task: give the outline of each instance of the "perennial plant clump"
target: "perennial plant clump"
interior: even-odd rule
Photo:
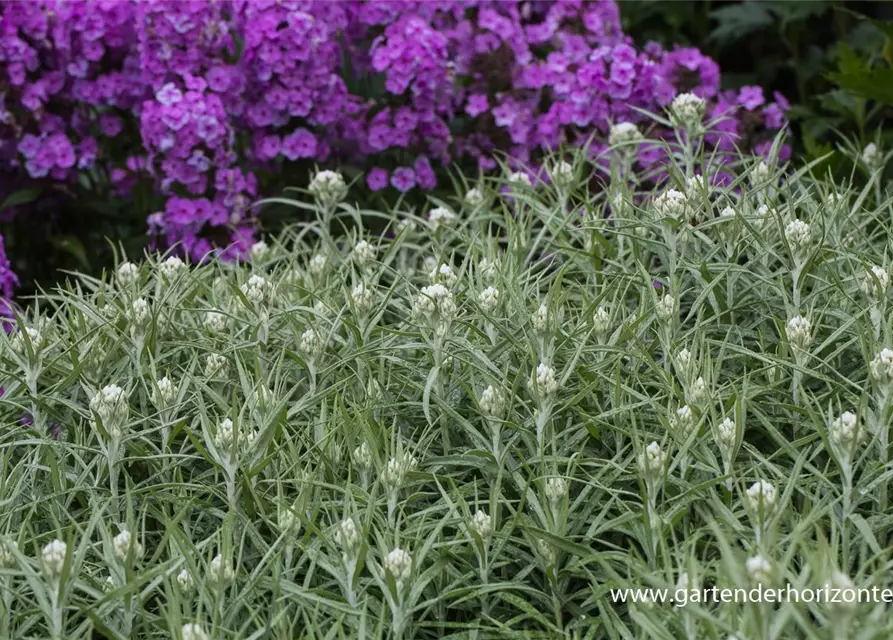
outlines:
[[[435,2],[347,1],[103,1],[11,0],[0,4],[0,185],[45,187],[53,199],[72,193],[117,198],[139,207],[158,246],[174,246],[199,261],[211,251],[226,257],[251,257],[257,225],[257,197],[283,185],[274,176],[305,177],[311,166],[340,163],[368,171],[364,180],[369,190],[429,190],[438,185],[437,171],[456,161],[492,173],[505,152],[516,166],[516,180],[528,184],[535,175],[558,184],[571,178],[565,159],[542,171],[545,155],[564,146],[586,146],[590,155],[604,160],[608,149],[620,146],[630,166],[660,174],[667,155],[661,141],[673,137],[670,120],[649,121],[642,111],[657,113],[672,105],[671,116],[691,137],[716,122],[706,142],[721,155],[740,149],[765,157],[773,135],[784,126],[788,105],[782,95],[768,96],[757,86],[722,92],[718,65],[694,48],[665,49],[655,43],[636,43],[622,32],[618,6],[613,0],[554,2],[448,0]],[[341,201],[348,187],[338,172],[322,171],[308,187],[321,204]],[[16,281],[0,241],[0,293],[8,300]],[[35,215],[28,206],[19,206],[18,215]],[[865,153],[866,162],[877,163],[878,154]]]
[[[885,310],[891,201],[822,181],[771,154],[764,166],[745,153],[736,157],[733,184],[705,184],[701,177],[727,165],[704,150],[712,129],[691,126],[697,100],[688,97],[673,108],[675,142],[667,145],[667,185],[640,182],[623,149],[613,149],[604,191],[589,188],[601,162],[581,152],[569,157],[561,183],[538,179],[519,186],[509,166],[497,177],[457,182],[457,190],[420,211],[372,211],[388,232],[375,234],[349,196],[356,186],[328,177],[300,203],[314,218],[265,241],[253,263],[134,256],[100,279],[81,275],[39,297],[0,344],[0,494],[1,636],[52,638],[407,637],[740,638],[887,637],[891,627],[884,602],[718,602],[701,589],[764,586],[890,588],[890,427],[893,410],[893,327]],[[683,589],[688,604],[618,598],[625,588]],[[426,30],[423,22],[397,22],[387,42]],[[438,70],[413,67],[412,72],[433,82]],[[390,64],[399,65],[405,50],[395,46]],[[168,54],[195,63],[183,47]]]

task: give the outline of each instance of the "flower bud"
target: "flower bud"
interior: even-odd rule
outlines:
[[[124,529],[113,539],[112,543],[114,554],[120,563],[124,563],[127,559],[132,549],[134,561],[142,558],[144,554],[144,549],[142,544],[132,538],[131,534],[128,530]]]
[[[688,348],[683,348],[675,353],[674,361],[678,372],[681,378],[685,381],[690,380],[694,375],[697,369],[697,364]]]
[[[596,311],[593,318],[593,329],[599,339],[602,340],[606,337],[611,327],[611,318],[610,313],[607,308],[603,306],[599,306]]]
[[[705,101],[701,98],[691,93],[684,93],[676,96],[671,104],[670,112],[675,122],[683,128],[693,132],[700,130],[702,121],[705,113]]]
[[[158,270],[162,277],[169,282],[172,282],[187,270],[187,266],[178,256],[170,256],[165,261],[158,265]]]
[[[13,552],[18,550],[18,545],[16,541],[12,540],[0,539],[0,568],[10,568],[16,566],[17,562]]]
[[[811,229],[808,224],[800,220],[793,220],[785,227],[785,237],[794,256],[801,256],[806,253],[809,247],[811,239]]]
[[[212,560],[208,568],[208,580],[214,586],[221,587],[225,587],[232,583],[235,575],[230,561],[223,558],[219,553]]]
[[[747,559],[746,564],[746,570],[751,579],[757,583],[763,583],[771,581],[772,565],[768,559],[761,555],[757,555]]]
[[[247,283],[242,284],[240,289],[243,294],[252,304],[261,305],[270,300],[272,296],[272,286],[267,282],[265,278],[255,274],[250,277]]]
[[[629,122],[621,122],[611,126],[609,137],[609,145],[613,147],[621,145],[629,145],[642,141],[642,135],[636,124]]]
[[[541,362],[533,372],[529,383],[532,390],[535,394],[545,399],[555,394],[558,389],[555,370],[551,367]]]
[[[477,270],[484,282],[494,282],[498,278],[500,266],[499,260],[489,260],[486,258],[482,258],[478,265]]]
[[[358,315],[364,315],[370,312],[373,308],[374,296],[373,290],[367,287],[363,283],[359,283],[351,290],[351,299],[355,310]]]
[[[469,525],[470,529],[476,533],[481,538],[486,540],[492,534],[492,521],[490,516],[484,511],[478,508]]]
[[[27,344],[29,341],[33,353],[36,355],[40,354],[43,341],[43,336],[39,329],[31,327],[25,327],[20,330],[15,332],[10,339],[10,347],[14,353],[24,357],[28,353]]]
[[[692,410],[687,404],[678,408],[671,420],[673,428],[680,432],[682,434],[687,434],[696,424],[696,420]]]
[[[889,387],[893,381],[893,350],[884,347],[872,360],[869,364],[869,373],[872,380],[880,387]]]
[[[129,320],[135,329],[142,329],[148,324],[151,318],[151,311],[148,302],[142,298],[138,298],[132,303],[129,315]]]
[[[286,505],[279,505],[277,512],[277,526],[282,534],[288,534],[295,535],[301,530],[301,523],[295,514],[295,509]]]
[[[558,186],[565,186],[570,184],[574,178],[574,167],[566,161],[560,160],[552,165],[549,173],[552,183]]]
[[[314,360],[319,356],[322,351],[323,345],[316,331],[312,328],[308,328],[301,334],[300,345],[300,350],[309,360]]]
[[[428,215],[428,220],[432,227],[436,230],[440,229],[444,227],[452,227],[458,218],[452,211],[443,207],[438,207],[431,210]]]
[[[125,425],[129,416],[129,407],[127,395],[122,388],[116,385],[108,385],[96,394],[90,402],[90,407],[99,417],[106,432],[113,438],[120,434],[122,429]]]
[[[446,264],[442,264],[438,267],[436,267],[430,271],[429,278],[432,283],[441,283],[450,288],[457,284],[458,278],[455,274],[450,266]]]
[[[764,480],[759,480],[750,487],[746,492],[746,498],[751,514],[756,518],[762,520],[774,511],[777,495],[776,488],[770,483]]]
[[[716,437],[718,446],[722,449],[727,450],[731,449],[737,441],[736,423],[727,416],[717,427]]]
[[[353,459],[358,468],[362,471],[368,471],[372,466],[373,460],[371,451],[368,443],[363,442],[353,450]]]
[[[62,572],[67,555],[67,544],[58,539],[55,539],[43,547],[41,554],[41,567],[45,576],[50,579],[54,580],[59,578]]]
[[[787,336],[790,343],[796,348],[802,350],[806,350],[812,341],[812,327],[811,323],[808,319],[801,316],[795,316],[787,322]]]
[[[211,311],[205,314],[203,325],[211,334],[218,334],[226,331],[227,323],[227,316],[221,312]]]
[[[696,406],[702,406],[710,399],[710,391],[703,377],[698,377],[691,385],[687,393],[689,402]]]
[[[466,193],[464,199],[465,203],[473,207],[477,207],[484,203],[485,198],[482,191],[478,188],[474,187],[469,189]]]
[[[307,188],[309,192],[322,206],[329,207],[333,206],[344,200],[348,193],[348,187],[340,173],[328,170],[316,172]]]
[[[204,376],[209,379],[220,377],[224,377],[229,367],[228,360],[221,354],[212,353],[207,356],[204,372]]]
[[[541,304],[537,310],[532,316],[531,321],[535,330],[541,333],[546,332],[549,326],[549,322],[550,316],[548,307],[544,304]]]
[[[489,416],[494,417],[500,417],[504,411],[505,401],[502,394],[490,384],[482,393],[479,400],[479,405],[482,411]]]
[[[176,580],[180,588],[185,594],[190,592],[195,588],[195,583],[191,575],[186,568],[177,573]]]
[[[658,196],[653,202],[653,210],[659,219],[669,218],[674,220],[681,221],[687,220],[690,207],[689,199],[686,194],[675,189],[669,189]]]
[[[878,300],[885,297],[889,287],[889,276],[887,270],[878,266],[872,266],[869,273],[867,273],[860,286],[862,293],[872,300]]]
[[[264,260],[269,256],[270,249],[266,242],[262,241],[258,241],[251,246],[250,252],[251,261],[260,262]]]
[[[679,311],[679,307],[678,300],[670,294],[665,294],[655,307],[655,313],[661,322],[668,322],[678,317]]]
[[[837,454],[845,459],[849,458],[856,443],[864,437],[864,431],[860,429],[857,417],[853,412],[846,411],[831,422],[828,432],[829,441],[831,446]]]
[[[170,407],[175,401],[177,393],[177,389],[171,380],[166,376],[156,382],[156,389],[153,390],[151,398],[152,402],[159,410]]]
[[[558,477],[548,478],[545,484],[545,494],[554,512],[558,510],[563,499],[567,496],[568,490],[567,482],[562,478]]]
[[[648,445],[645,450],[640,453],[638,459],[639,468],[642,474],[647,478],[657,478],[662,476],[664,467],[666,460],[666,455],[661,449],[659,444],[655,441]]]
[[[317,253],[313,255],[308,264],[308,270],[312,276],[319,276],[323,274],[327,265],[328,260],[326,255],[322,253]]]
[[[337,527],[334,536],[334,540],[342,552],[343,556],[347,559],[354,557],[360,546],[361,542],[361,537],[355,521],[351,516],[341,521]]]
[[[376,251],[375,247],[365,240],[360,240],[355,246],[353,250],[353,256],[358,265],[363,266],[376,259]]]
[[[386,556],[384,564],[385,568],[394,578],[399,590],[404,584],[410,577],[412,572],[412,558],[407,552],[399,548],[395,548]]]
[[[499,304],[499,290],[495,287],[491,285],[481,292],[478,297],[478,303],[484,313],[492,314]]]
[[[861,154],[861,159],[868,168],[873,171],[882,167],[884,163],[883,155],[875,143],[870,143],[865,146]]]
[[[523,186],[530,187],[532,186],[532,182],[528,174],[522,171],[521,171],[511,173],[507,178],[507,182],[511,185],[516,186]]]
[[[189,623],[182,626],[181,633],[181,640],[210,640],[210,638],[198,623]]]
[[[140,271],[138,266],[130,262],[123,262],[118,268],[116,273],[118,282],[121,287],[127,287],[139,281],[140,275]]]

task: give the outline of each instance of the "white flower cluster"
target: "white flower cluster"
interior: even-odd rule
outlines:
[[[786,330],[789,342],[797,349],[804,350],[809,346],[812,341],[812,325],[809,319],[801,316],[794,316],[788,321]]]
[[[856,442],[864,436],[864,432],[859,429],[858,419],[856,415],[850,411],[846,411],[831,422],[828,434],[831,446],[839,456],[848,459]]]
[[[686,392],[690,403],[696,406],[702,406],[710,399],[710,391],[704,378],[699,376],[696,380],[694,380]]]
[[[484,313],[491,314],[498,308],[500,293],[496,286],[489,286],[480,293],[478,297],[478,303]]]
[[[272,296],[272,285],[263,277],[255,274],[251,276],[247,282],[241,285],[240,289],[243,295],[252,303],[256,305],[261,305],[270,300]]]
[[[16,559],[14,555],[14,551],[18,551],[18,543],[13,540],[0,539],[0,568],[10,568],[16,566]]]
[[[348,187],[342,175],[336,171],[324,170],[316,173],[313,177],[308,187],[309,192],[322,206],[329,207],[336,205],[347,197]]]
[[[597,337],[602,341],[606,337],[611,327],[611,318],[610,311],[604,306],[599,305],[593,317],[593,329]]]
[[[543,399],[549,398],[557,392],[558,388],[558,383],[556,379],[556,371],[550,366],[542,362],[532,371],[529,384],[532,391],[538,396]]]
[[[663,473],[664,467],[666,460],[666,454],[656,441],[649,444],[638,456],[638,463],[640,471],[645,478],[655,479],[660,477]]]
[[[301,335],[299,348],[304,355],[311,360],[313,360],[319,356],[322,351],[323,347],[322,341],[316,331],[311,327],[305,330]]]
[[[508,183],[512,185],[518,186],[520,185],[528,187],[532,187],[532,182],[529,175],[525,172],[521,171],[517,171],[510,174],[507,178]]]
[[[44,546],[41,552],[41,567],[46,577],[52,580],[58,579],[62,572],[67,554],[67,544],[59,539],[55,539]]]
[[[435,230],[445,227],[452,227],[458,217],[450,210],[444,207],[438,207],[431,210],[428,215],[428,220],[429,222]]]
[[[653,200],[653,208],[659,219],[668,218],[680,221],[688,219],[690,208],[689,197],[684,193],[675,189],[668,189]]]
[[[129,405],[127,395],[121,387],[113,384],[105,387],[95,394],[90,403],[90,408],[100,419],[103,427],[110,437],[118,437],[129,416]]]
[[[10,347],[14,353],[23,356],[27,353],[27,343],[30,342],[31,348],[35,355],[40,353],[40,348],[43,342],[43,336],[39,329],[32,327],[25,327],[20,330],[15,332],[10,339]]]
[[[473,187],[466,192],[464,199],[465,203],[473,207],[479,206],[483,204],[485,200],[483,192],[477,187]]]
[[[260,262],[266,259],[270,253],[270,248],[266,242],[262,241],[258,241],[251,246],[250,251],[251,259],[256,262]]]
[[[482,392],[479,401],[479,405],[482,411],[489,416],[494,417],[500,417],[503,413],[505,406],[505,399],[497,389],[490,385]]]
[[[762,555],[757,555],[747,559],[745,567],[748,574],[753,581],[757,583],[765,583],[771,581],[772,566],[771,562]]]
[[[137,298],[131,305],[129,317],[130,321],[136,329],[142,329],[148,324],[151,318],[151,312],[149,304],[144,298]]]
[[[746,492],[746,497],[750,512],[757,518],[764,518],[773,512],[776,503],[777,495],[776,488],[769,482],[761,479],[752,485]]]
[[[384,563],[384,567],[393,577],[397,584],[397,588],[401,590],[405,582],[411,577],[413,563],[411,557],[408,552],[398,547],[391,551],[386,557]]]
[[[869,273],[866,273],[865,277],[862,282],[860,288],[863,294],[873,300],[879,300],[885,297],[889,288],[889,275],[886,269],[878,266],[872,266]]]
[[[196,623],[187,623],[181,627],[181,640],[210,640],[210,638],[200,625]]]
[[[375,260],[377,253],[375,248],[372,244],[365,240],[360,240],[353,249],[353,256],[358,265],[362,266]]]
[[[883,155],[875,143],[869,143],[863,150],[861,154],[861,158],[864,164],[871,170],[876,170],[883,166]]]
[[[224,559],[222,555],[218,554],[211,561],[208,568],[208,580],[213,586],[220,587],[225,587],[232,583],[235,575],[232,564],[228,559]]]
[[[454,272],[451,266],[447,264],[441,264],[429,272],[429,280],[433,283],[441,283],[450,288],[454,286],[458,281],[458,277]]]
[[[326,254],[319,251],[312,256],[308,263],[308,270],[311,275],[317,277],[323,274],[328,262],[328,258]]]
[[[212,353],[207,356],[204,371],[205,378],[212,379],[219,377],[223,377],[229,369],[229,363],[225,356],[220,354]]]
[[[210,311],[205,314],[203,322],[204,327],[212,334],[220,334],[225,332],[227,327],[227,316],[223,313],[215,311]]]
[[[232,419],[225,418],[218,426],[214,439],[214,444],[218,449],[226,454],[232,454],[248,450],[254,445],[259,435],[256,429],[246,428],[243,424],[237,436]]]
[[[574,176],[574,169],[572,165],[563,160],[560,160],[551,166],[549,174],[553,184],[561,186],[570,184],[573,180]]]
[[[795,219],[788,223],[785,229],[785,237],[792,252],[796,256],[801,256],[808,250],[811,239],[811,229],[808,223],[798,219]]]
[[[674,429],[683,434],[689,433],[696,423],[695,416],[690,406],[684,405],[677,409],[671,420],[672,425]]]
[[[683,93],[676,96],[671,104],[670,111],[677,124],[690,131],[699,131],[705,112],[705,101],[701,98],[691,93]]]
[[[871,379],[880,386],[890,386],[893,382],[893,350],[884,347],[872,360],[869,364],[869,371]]]
[[[166,376],[156,382],[156,386],[151,395],[151,399],[156,408],[161,409],[170,407],[173,403],[177,394],[177,389],[173,382]]]
[[[360,533],[355,521],[351,516],[341,521],[337,527],[334,536],[334,541],[340,548],[345,559],[349,559],[355,556],[361,544],[361,538]]]
[[[609,146],[630,145],[642,141],[642,135],[636,124],[629,122],[623,122],[612,125],[609,134]]]
[[[546,481],[544,490],[546,497],[555,512],[557,511],[562,500],[567,496],[568,490],[567,481],[560,477],[552,477]]]
[[[158,265],[158,269],[163,278],[170,282],[172,282],[187,270],[187,266],[183,260],[176,256],[170,256],[165,261]]]
[[[492,521],[491,516],[481,509],[478,509],[472,518],[469,527],[473,531],[481,538],[486,540],[492,534]]]
[[[373,460],[371,450],[367,442],[363,442],[353,450],[353,459],[356,465],[363,471],[368,471],[372,466]]]
[[[132,551],[132,558],[138,560],[142,558],[144,554],[144,546],[134,539],[129,531],[125,529],[113,538],[112,544],[114,555],[119,562],[124,563]]]
[[[356,313],[361,317],[367,314],[373,309],[375,295],[374,290],[361,282],[354,286],[351,292],[351,300]]]
[[[531,317],[531,321],[535,330],[542,333],[548,330],[550,317],[549,309],[545,304],[541,304]]]
[[[737,439],[736,423],[731,418],[725,417],[719,424],[717,427],[717,433],[718,445],[725,450],[731,449],[734,445]]]
[[[679,307],[678,300],[673,296],[669,294],[665,294],[658,302],[655,308],[655,314],[657,315],[658,319],[664,322],[668,322],[678,317],[679,311]]]
[[[445,335],[457,311],[453,296],[449,289],[441,283],[436,283],[422,288],[414,300],[412,309],[415,316],[423,320],[440,336]]]
[[[123,262],[118,268],[116,272],[118,284],[122,287],[127,287],[136,283],[140,277],[140,271],[138,266],[130,262]]]

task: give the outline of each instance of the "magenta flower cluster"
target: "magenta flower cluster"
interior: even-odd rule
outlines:
[[[294,163],[348,165],[364,168],[369,189],[425,190],[437,187],[436,169],[457,161],[488,171],[496,167],[496,152],[505,152],[518,163],[533,164],[548,150],[595,139],[594,154],[602,149],[612,122],[644,120],[637,108],[660,112],[679,92],[693,92],[707,99],[709,116],[729,116],[709,141],[720,149],[744,148],[762,154],[773,134],[783,126],[787,105],[778,94],[770,101],[757,86],[721,93],[719,67],[696,49],[666,50],[652,42],[639,49],[621,29],[617,5],[611,0],[506,1],[456,0],[375,1],[243,0],[230,1],[11,0],[0,5],[0,170],[76,187],[85,172],[124,196],[140,181],[151,181],[162,200],[158,211],[147,212],[150,232],[164,243],[178,243],[195,258],[220,249],[240,256],[252,242],[256,220],[251,204],[260,194],[257,176],[285,174]],[[637,161],[645,168],[660,161],[659,153],[643,148]],[[0,259],[3,288],[13,281],[7,265]]]

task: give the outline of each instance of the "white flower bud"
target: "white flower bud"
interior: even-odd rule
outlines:
[[[596,311],[593,317],[593,330],[600,339],[604,339],[611,327],[611,316],[609,310],[603,306],[599,306]]]
[[[562,500],[567,496],[568,490],[567,482],[562,478],[558,477],[548,478],[545,484],[545,495],[553,510],[557,511]]]
[[[16,541],[10,540],[0,539],[0,568],[10,568],[16,566],[17,562],[13,552],[18,550],[18,545]]]
[[[124,262],[117,268],[117,279],[120,286],[125,287],[129,286],[138,282],[140,275],[140,271],[138,266],[130,262]]]
[[[256,305],[261,305],[270,299],[272,294],[272,286],[267,282],[265,278],[255,274],[250,277],[247,283],[241,285],[240,289],[244,296],[252,303]]]
[[[52,580],[58,579],[62,572],[67,554],[67,544],[58,539],[55,539],[43,547],[41,554],[41,567],[46,577]]]
[[[373,308],[374,296],[373,290],[362,283],[358,283],[351,291],[351,299],[355,310],[358,315],[364,315],[370,312]]]
[[[682,433],[687,433],[695,426],[696,422],[694,414],[691,408],[687,405],[683,405],[677,409],[671,420],[674,428],[675,429]]]
[[[793,220],[785,227],[785,236],[793,254],[797,256],[804,254],[809,248],[811,237],[811,230],[808,224],[800,220]]]
[[[681,377],[686,380],[690,379],[693,376],[697,369],[697,365],[690,351],[686,348],[683,348],[677,352],[674,358],[675,365]]]
[[[642,135],[636,124],[629,122],[621,122],[611,126],[609,137],[609,146],[627,145],[640,142],[642,139]]]
[[[861,159],[870,170],[875,170],[881,168],[884,160],[883,155],[875,143],[869,143],[863,150],[861,154]]]
[[[258,241],[251,246],[250,251],[251,260],[258,262],[265,260],[269,255],[270,249],[266,242],[262,241]]]
[[[295,535],[300,531],[301,523],[295,514],[295,510],[286,505],[279,505],[277,512],[277,526],[282,533]]]
[[[90,407],[99,417],[106,432],[112,437],[119,435],[129,416],[129,406],[127,396],[122,388],[116,385],[108,385],[96,394],[90,402]]]
[[[124,528],[118,535],[114,537],[112,543],[114,554],[119,562],[124,563],[127,559],[132,550],[134,560],[138,560],[142,558],[144,554],[144,546],[134,539],[129,531]]]
[[[372,466],[373,461],[372,458],[372,454],[368,443],[363,442],[353,450],[353,459],[358,468],[363,471],[369,470]]]
[[[172,405],[177,395],[177,389],[171,380],[166,376],[156,382],[156,389],[153,390],[151,399],[156,408],[163,409]]]
[[[133,301],[129,315],[131,323],[137,328],[141,328],[148,324],[151,318],[151,311],[148,302],[142,298],[138,298]]]
[[[225,332],[227,327],[227,316],[222,313],[214,311],[206,312],[203,322],[204,327],[211,333],[219,334]]]
[[[510,174],[507,178],[507,182],[511,185],[517,186],[522,185],[528,187],[532,187],[532,182],[528,174],[522,171],[518,171]]]
[[[306,329],[301,335],[300,344],[300,350],[304,355],[312,360],[319,356],[323,347],[322,342],[315,330],[311,327]]]
[[[189,623],[182,626],[181,633],[181,640],[210,640],[209,636],[205,632],[199,624],[195,623]]]
[[[433,283],[441,283],[450,288],[454,286],[458,280],[450,265],[442,264],[438,267],[436,267],[429,272],[429,280]]]
[[[410,578],[412,571],[412,558],[407,552],[399,548],[395,548],[386,556],[384,564],[385,569],[393,576],[399,588]]]
[[[772,564],[768,559],[761,555],[757,555],[747,559],[746,564],[746,570],[751,579],[755,582],[760,583],[768,582],[771,580]]]
[[[655,313],[660,321],[667,322],[678,317],[679,311],[679,306],[678,301],[674,296],[667,294],[660,299],[655,307]]]
[[[675,189],[669,189],[658,196],[653,202],[653,208],[658,218],[669,218],[680,221],[687,220],[690,207],[689,199],[686,194]]]
[[[495,287],[491,285],[481,292],[478,297],[478,303],[484,313],[491,314],[498,308],[500,291]]]
[[[657,442],[652,442],[639,454],[638,461],[639,468],[641,472],[645,477],[652,478],[660,477],[663,473],[664,466],[666,461],[666,455],[662,450]]]
[[[437,283],[422,288],[419,295],[415,299],[413,303],[413,312],[416,317],[424,320],[437,331],[445,333],[451,321],[456,315],[457,309],[451,292],[443,284]]]
[[[328,260],[326,255],[322,253],[317,253],[313,255],[308,264],[308,270],[312,276],[318,276],[324,273]]]
[[[362,266],[375,260],[377,253],[375,247],[365,240],[360,240],[355,246],[353,250],[353,256],[357,263]]]
[[[328,170],[320,171],[314,175],[308,187],[309,193],[322,205],[326,207],[333,206],[344,200],[348,193],[348,187],[340,173]]]
[[[752,172],[752,176],[755,182],[762,183],[769,179],[771,174],[771,168],[768,164],[761,160],[753,166]]]
[[[684,128],[691,130],[699,130],[705,113],[705,102],[702,98],[690,93],[684,93],[676,96],[671,105],[670,111],[675,121]]]
[[[736,218],[736,213],[734,209],[730,206],[725,206],[720,212],[720,217],[728,220]]]
[[[464,199],[465,203],[473,207],[477,207],[484,203],[485,198],[483,193],[480,189],[475,187],[476,188],[470,188],[466,193]]]
[[[857,416],[850,411],[846,411],[831,422],[828,435],[832,447],[838,455],[848,459],[852,452],[855,444],[864,437],[864,431],[860,429]]]
[[[873,300],[879,300],[886,296],[889,285],[889,276],[887,270],[878,266],[872,266],[869,273],[867,273],[861,284],[860,289],[866,296]]]
[[[790,343],[796,348],[803,350],[807,349],[812,341],[812,327],[811,323],[808,319],[801,316],[795,316],[787,322],[787,336]]]
[[[751,514],[756,518],[761,519],[773,512],[775,506],[777,495],[776,488],[770,483],[764,480],[759,480],[750,487],[746,492],[746,497]]]
[[[218,426],[214,439],[215,446],[222,452],[228,455],[249,449],[253,446],[257,439],[259,434],[256,430],[246,428],[242,425],[237,437],[232,419],[225,418]]]
[[[561,186],[570,184],[574,178],[574,167],[566,161],[560,160],[551,167],[550,176],[553,184]]]
[[[478,508],[469,525],[470,529],[483,539],[488,539],[492,532],[492,521],[490,516],[484,511]]]
[[[555,554],[553,549],[549,543],[541,538],[537,540],[537,553],[543,560],[547,566],[555,563]]]
[[[532,373],[530,382],[530,386],[534,393],[543,397],[548,397],[554,395],[558,389],[558,384],[556,378],[556,373],[554,369],[546,364],[541,362]]]
[[[737,439],[736,423],[727,416],[717,427],[717,444],[724,449],[731,449],[734,445]]]
[[[494,282],[499,275],[500,264],[498,259],[490,260],[486,258],[482,258],[478,264],[477,271],[484,282]]]
[[[391,457],[385,469],[382,473],[382,482],[390,491],[394,491],[398,489],[403,485],[406,475],[409,470],[409,465],[405,455],[400,457]]]
[[[871,379],[879,386],[884,387],[890,386],[893,381],[893,350],[884,347],[872,360],[869,364],[869,371]]]
[[[438,207],[431,210],[428,215],[428,220],[435,230],[445,227],[452,227],[458,217],[451,211],[443,207]]]
[[[187,569],[183,569],[176,575],[176,580],[181,590],[185,593],[191,592],[195,588],[195,583],[191,575]]]
[[[223,558],[219,553],[212,560],[208,568],[208,579],[212,585],[220,587],[227,587],[233,580],[235,575],[230,561]]]
[[[204,376],[209,379],[211,379],[224,376],[228,370],[229,366],[228,360],[221,354],[212,353],[207,356],[204,372]]]
[[[170,282],[173,281],[186,271],[187,265],[179,257],[173,256],[169,256],[165,261],[158,265],[158,269],[163,278]]]
[[[43,337],[39,329],[31,327],[24,327],[23,329],[14,333],[10,339],[10,348],[18,355],[23,356],[27,354],[26,334],[32,350],[35,355],[40,353],[43,341]]]
[[[694,406],[702,406],[709,400],[710,392],[703,377],[698,377],[691,385],[691,386],[687,391],[688,399]]]
[[[490,384],[482,393],[479,400],[479,405],[482,411],[489,416],[496,417],[500,417],[503,412],[505,404],[504,396]]]
[[[350,558],[354,556],[359,548],[361,543],[361,536],[355,521],[351,516],[341,521],[337,527],[334,536],[334,541],[340,548],[345,558]]]

